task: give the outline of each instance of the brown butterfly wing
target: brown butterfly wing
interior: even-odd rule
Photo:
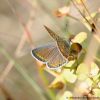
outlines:
[[[66,64],[66,60],[62,55],[58,49],[56,45],[52,44],[44,46],[43,46],[32,50],[32,56],[34,57],[40,61],[45,62],[49,68],[56,68],[62,66],[65,62]]]
[[[65,58],[58,49],[57,47],[57,50],[56,50],[54,55],[51,57],[47,63],[47,66],[50,68],[58,68],[62,66],[68,62],[66,58],[65,60]]]

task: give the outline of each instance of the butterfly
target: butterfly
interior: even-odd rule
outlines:
[[[63,66],[67,63],[72,60],[77,59],[78,54],[79,54],[82,49],[82,46],[78,43],[71,43],[71,41],[65,40],[67,39],[61,37],[54,32],[49,28],[46,26],[44,26],[45,28],[51,36],[55,41],[55,43],[48,44],[43,46],[39,47],[36,48],[31,51],[32,56],[38,60],[44,62],[47,66],[47,67],[51,69],[55,69],[59,68]]]

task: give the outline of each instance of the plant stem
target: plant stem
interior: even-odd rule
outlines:
[[[44,73],[44,69],[40,69],[39,72],[39,73],[41,76],[41,77],[45,84],[45,86],[48,86],[49,84],[49,82],[45,74]],[[50,98],[50,100],[54,100],[55,99],[55,95],[54,92],[47,87],[47,93]]]

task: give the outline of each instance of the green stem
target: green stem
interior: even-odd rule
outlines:
[[[44,82],[46,86],[50,83],[49,82],[45,74],[44,75],[44,70],[39,70],[39,74],[40,74],[42,79]],[[51,90],[48,88],[47,89],[47,93],[50,98],[50,100],[55,100],[55,93]]]

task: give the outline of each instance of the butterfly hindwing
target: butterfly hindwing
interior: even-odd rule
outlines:
[[[50,68],[57,68],[64,65],[66,62],[67,64],[67,59],[65,59],[64,55],[63,57],[59,50],[56,50],[54,56],[53,55],[47,63],[47,66]]]

